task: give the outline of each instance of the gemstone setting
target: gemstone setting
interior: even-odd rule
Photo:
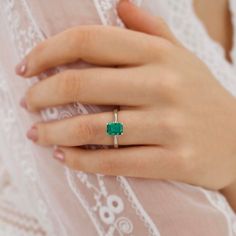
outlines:
[[[123,133],[123,124],[119,122],[111,122],[107,123],[107,134],[110,136],[122,135]]]

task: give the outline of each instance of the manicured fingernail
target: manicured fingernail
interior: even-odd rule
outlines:
[[[27,105],[26,100],[25,98],[22,98],[20,102],[20,104],[22,108],[27,109]]]
[[[27,133],[27,135],[28,139],[33,140],[31,141],[36,142],[38,139],[38,134],[37,129],[34,125]]]
[[[23,76],[26,72],[27,68],[26,61],[24,58],[16,67],[15,72],[16,70],[16,74]]]
[[[63,151],[59,149],[55,149],[57,150],[54,150],[54,158],[62,162],[66,161],[65,160],[65,156]]]

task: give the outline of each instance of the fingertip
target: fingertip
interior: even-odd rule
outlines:
[[[28,58],[25,58],[15,66],[15,73],[20,76],[26,79],[29,78],[30,78],[35,75],[37,75],[33,72],[32,74],[32,62],[31,64],[28,56],[26,57]]]
[[[145,12],[140,8],[128,0],[123,0],[121,1],[120,1],[118,6],[117,9],[118,14],[121,19],[126,26],[126,27],[130,29],[134,29],[138,28],[143,24],[142,22],[146,17],[147,12],[143,13]]]
[[[61,149],[63,148],[57,147],[56,147],[53,152],[53,157],[57,160],[64,163],[65,161],[65,152]]]
[[[15,72],[16,74],[21,76],[25,76],[25,75],[27,71],[27,64],[26,59],[24,59],[19,63],[17,64],[15,68]]]
[[[20,106],[23,108],[27,110],[28,108],[27,107],[27,103],[25,97],[23,97],[20,102]]]
[[[118,4],[128,3],[132,3],[132,1],[130,0],[120,0]]]
[[[26,135],[28,139],[29,139],[34,142],[37,142],[38,140],[38,130],[36,126],[37,125],[35,125],[31,127],[29,131],[28,131]]]
[[[119,13],[127,12],[128,7],[133,6],[134,6],[132,2],[129,0],[120,0],[117,5],[118,14]]]

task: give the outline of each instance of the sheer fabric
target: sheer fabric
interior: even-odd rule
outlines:
[[[76,104],[45,110],[40,116],[29,114],[21,109],[18,104],[20,99],[28,87],[39,78],[35,78],[30,82],[21,79],[14,74],[14,66],[32,47],[42,40],[69,27],[87,24],[98,24],[123,26],[115,11],[116,0],[27,0],[0,0],[0,100],[1,104],[0,113],[0,158],[1,162],[0,195],[0,218],[2,235],[6,236],[37,235],[62,236],[93,235],[118,235],[125,236],[132,235],[175,236],[204,235],[211,236],[236,235],[236,217],[224,197],[220,193],[180,183],[119,177],[111,177],[100,175],[94,175],[72,171],[64,167],[51,158],[52,152],[50,148],[44,148],[34,145],[25,138],[25,133],[32,123],[42,119],[46,120],[61,119],[77,115],[104,111],[105,107]],[[191,0],[144,0],[135,2],[155,15],[160,15],[165,18],[173,31],[186,47],[190,49],[205,62],[212,71],[219,82],[234,95],[236,94],[236,48],[232,49],[231,55],[233,63],[229,64],[225,59],[223,50],[217,43],[210,39],[204,27],[195,15]],[[236,8],[236,3],[232,0],[231,5],[232,19],[235,30],[236,24],[235,12]],[[89,65],[77,64],[72,67],[90,66]],[[54,73],[67,68],[56,68]],[[97,148],[92,145],[87,148]]]

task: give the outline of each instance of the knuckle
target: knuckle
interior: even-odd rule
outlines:
[[[185,126],[185,121],[184,117],[181,113],[174,111],[169,115],[169,118],[167,119],[169,130],[171,130],[171,134],[173,138],[178,138],[179,143],[181,141],[182,131],[184,130]]]
[[[75,42],[73,42],[73,46],[75,43],[80,45],[80,54],[84,55],[83,54],[83,52],[87,51],[89,46],[98,38],[101,33],[101,27],[97,26],[83,26],[85,27],[80,27],[76,29],[71,31],[72,36],[69,36],[74,38]]]
[[[163,131],[164,133],[168,134],[168,137],[172,137],[174,139],[178,138],[179,142],[180,141],[181,133],[181,131],[183,128],[184,121],[182,116],[180,113],[173,111],[168,111],[167,114],[163,115],[163,118],[160,118],[158,122],[159,122],[158,127],[159,125],[159,129]]]
[[[163,87],[164,87],[166,92],[168,91],[172,92],[177,90],[180,86],[181,79],[178,73],[176,72],[170,71],[169,70],[165,76],[167,78],[163,80]]]
[[[78,41],[82,47],[86,45],[90,42],[91,42],[91,41],[94,36],[94,32],[89,28],[84,28],[77,31],[77,37]]]
[[[74,27],[63,32],[61,36],[63,37],[63,39],[72,53],[73,56],[75,54],[72,52],[76,52],[79,46],[80,54],[82,56],[84,50],[86,50],[86,48],[85,48],[88,43],[88,41],[90,37],[90,33],[88,33],[89,29],[89,27],[81,26],[83,27]]]
[[[197,165],[198,166],[196,161],[193,157],[193,149],[191,148],[185,148],[178,152],[178,155],[181,168],[182,169],[184,174],[188,176],[193,176],[197,169]]]
[[[76,137],[80,139],[82,144],[93,144],[94,140],[96,140],[99,134],[99,131],[97,125],[96,125],[92,122],[87,121],[85,122],[80,122],[80,124],[78,124],[78,128],[74,130],[75,134]]]
[[[182,83],[181,78],[181,77],[177,72],[167,71],[166,73],[166,70],[163,74],[163,79],[158,80],[158,84],[154,87],[160,92],[156,93],[157,97],[159,93],[160,93],[165,97],[172,101],[178,101],[178,96],[181,90]]]
[[[183,151],[177,148],[178,149],[173,150],[168,153],[168,157],[166,162],[165,163],[166,166],[163,166],[163,169],[164,168],[168,167],[170,171],[170,176],[167,178],[178,180],[176,181],[186,182],[187,179],[193,180],[195,176],[196,172],[196,166],[190,155],[187,155],[188,152]]]
[[[170,94],[174,94],[175,95],[177,91],[181,88],[183,82],[182,77],[178,72],[174,70],[169,68],[170,67],[163,66],[160,70],[156,71],[156,70],[154,67],[155,74],[151,75],[153,79],[149,80],[149,90],[151,90],[153,94],[159,97],[160,92],[162,95],[166,94],[166,95]],[[161,75],[160,77],[156,77],[156,75],[157,73]]]
[[[81,80],[76,71],[72,70],[64,72],[62,72],[59,77],[61,78],[56,78],[55,84],[56,83],[55,88],[56,86],[56,91],[61,92],[61,96],[72,99],[73,101],[77,101],[78,99],[78,95],[80,94],[81,88]]]
[[[169,133],[169,132],[171,129],[170,125],[167,119],[159,119],[158,123],[160,124],[158,124],[160,132],[161,130],[165,132]]]
[[[169,139],[169,137],[173,137],[171,138],[174,139],[173,134],[175,132],[173,128],[174,128],[174,126],[171,122],[169,117],[168,119],[160,119],[159,122],[158,126],[159,128],[159,132],[160,132],[164,135],[166,139]]]

